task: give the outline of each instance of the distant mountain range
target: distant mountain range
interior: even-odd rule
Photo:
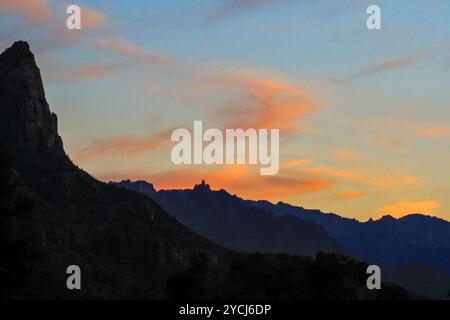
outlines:
[[[325,232],[324,228],[313,222],[298,219],[291,215],[276,215],[271,212],[253,205],[223,190],[213,192],[204,181],[190,190],[163,190],[157,193],[151,185],[142,181],[138,182],[123,181],[116,184],[145,194],[156,201],[179,221],[201,235],[232,250],[243,252],[258,252],[276,253],[281,252],[293,254],[315,255],[318,251],[340,253],[345,253],[338,243]]]
[[[413,214],[397,219],[387,215],[376,221],[371,219],[366,222],[360,222],[354,219],[345,218],[331,213],[327,214],[317,210],[309,210],[284,203],[273,204],[267,201],[248,201],[258,207],[264,208],[278,216],[290,215],[298,218],[303,221],[309,221],[317,223],[324,227],[328,234],[338,241],[341,246],[353,254],[359,256],[396,265],[411,263],[419,263],[430,266],[450,275],[450,222],[434,217],[417,214]]]
[[[192,189],[180,190],[155,190],[152,184],[144,181],[136,181],[124,180],[113,184],[143,193],[150,197],[181,222],[198,233],[228,248],[242,252],[282,252],[308,254],[314,254],[318,251],[339,252],[346,252],[352,256],[383,265],[388,281],[396,282],[418,293],[429,296],[444,297],[450,288],[450,223],[442,219],[421,215],[411,215],[398,219],[388,216],[376,221],[361,222],[336,215],[323,213],[318,210],[309,210],[280,202],[276,204],[263,200],[259,201],[244,200],[223,190],[213,191],[204,181]]]

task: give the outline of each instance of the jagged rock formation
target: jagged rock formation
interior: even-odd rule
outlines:
[[[1,136],[0,140],[14,159],[14,163],[22,169],[28,168],[39,169],[51,167],[54,171],[56,166],[67,169],[71,163],[64,153],[62,141],[58,134],[57,127],[57,116],[50,112],[48,104],[46,100],[40,71],[36,65],[34,56],[26,42],[18,41],[0,55],[0,104],[1,108],[0,119]]]
[[[109,184],[118,186],[119,187],[127,188],[149,196],[152,195],[156,194],[156,192],[157,192],[152,184],[142,180],[136,181],[132,181],[128,180],[124,180],[120,182],[116,183],[110,182]]]

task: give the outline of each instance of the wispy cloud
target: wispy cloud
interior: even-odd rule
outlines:
[[[289,169],[296,168],[307,165],[307,164],[311,163],[311,160],[309,159],[297,159],[293,160],[290,160],[282,163],[280,166],[281,169]]]
[[[49,20],[53,15],[52,11],[48,5],[47,1],[43,0],[0,0],[0,13],[14,13],[23,16],[29,20],[34,22],[41,23]]]
[[[413,134],[414,137],[436,138],[441,138],[450,137],[450,128],[442,126],[430,126],[428,127],[416,130]]]
[[[316,110],[316,105],[301,89],[277,77],[262,77],[249,72],[231,72],[222,75],[226,81],[230,81],[237,93],[233,98],[231,103],[226,105],[226,108],[219,111],[220,116],[226,121],[228,121],[227,126],[235,128],[278,128],[283,133],[293,132],[297,130],[298,120],[310,114]]]
[[[374,63],[369,65],[358,71],[352,74],[345,79],[347,81],[351,81],[359,78],[371,76],[380,73],[397,69],[409,67],[416,65],[427,60],[435,55],[437,51],[432,51],[434,52],[421,53],[405,56],[398,58],[383,61]]]
[[[82,30],[69,31],[65,27],[65,20],[67,16],[61,7],[61,14],[55,14],[54,10],[48,5],[49,1],[39,0],[0,0],[0,18],[14,21],[14,28],[6,34],[0,34],[0,40],[4,42],[12,42],[18,39],[25,39],[31,43],[35,52],[41,55],[55,49],[62,48],[74,45],[82,45],[88,43],[97,30],[104,26],[109,17],[101,12],[91,8],[81,6]]]
[[[340,192],[336,194],[337,199],[342,200],[349,200],[361,197],[365,194],[364,193],[360,191],[353,190],[351,191],[346,191]]]
[[[96,10],[90,8],[82,7],[81,6],[82,18],[82,28],[86,30],[90,30],[95,29],[102,25],[106,22],[107,18],[104,14]]]
[[[284,2],[288,0],[225,0],[214,13],[209,19],[214,21],[226,19],[236,15],[242,12],[252,11],[268,5]]]
[[[291,81],[276,73],[239,69],[230,69],[218,68],[211,70],[203,66],[197,66],[194,70],[186,71],[189,67],[181,71],[166,84],[160,83],[149,87],[149,93],[160,96],[185,104],[190,104],[200,109],[205,109],[207,115],[224,128],[268,128],[280,129],[281,134],[299,132],[299,121],[318,110],[317,103],[300,87]]]
[[[85,64],[76,66],[57,68],[47,75],[47,80],[52,82],[69,81],[81,81],[98,79],[111,76],[115,73],[125,69],[139,66],[154,67],[160,67],[172,65],[176,63],[175,59],[165,54],[155,53],[147,49],[142,48],[131,42],[120,39],[113,39],[102,38],[94,42],[94,47],[97,49],[106,50],[118,55],[115,62],[94,64]]]
[[[154,64],[170,64],[175,62],[175,59],[166,54],[160,53],[156,53],[148,49],[141,48],[136,44],[126,40],[118,38],[111,39],[107,38],[102,38],[97,40],[96,44],[98,48],[110,51],[124,56],[131,57],[143,62]]]
[[[106,77],[111,75],[117,70],[117,66],[111,65],[86,65],[82,66],[66,69],[51,72],[46,75],[46,79],[50,82],[73,81],[80,81],[91,80]]]
[[[335,152],[335,155],[338,159],[343,160],[350,160],[354,159],[358,156],[358,152],[354,150],[340,150]]]
[[[170,143],[170,134],[173,129],[169,129],[144,137],[132,137],[128,136],[96,140],[76,154],[74,157],[75,162],[82,162],[88,160],[104,157],[128,158],[139,156],[153,150],[161,148]]]
[[[300,174],[312,174],[335,179],[336,181],[345,182],[351,182],[365,185],[369,185],[379,187],[411,186],[418,185],[422,183],[420,179],[414,176],[405,174],[393,173],[382,175],[379,174],[375,175],[370,174],[370,172],[365,172],[354,169],[337,168],[326,166],[318,166],[316,167],[311,167],[302,169],[297,172]]]

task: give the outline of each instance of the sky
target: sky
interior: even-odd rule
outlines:
[[[41,71],[50,108],[58,115],[60,134],[64,141],[66,151],[76,164],[103,181],[127,179],[149,181],[158,189],[189,188],[204,179],[215,189],[224,189],[243,198],[286,202],[362,220],[377,219],[386,214],[399,218],[409,213],[421,213],[450,219],[450,0],[343,0],[335,1],[271,0],[105,1],[0,0],[0,49],[8,48],[16,39],[29,41]],[[193,129],[193,120],[201,120],[207,128],[280,128],[280,171],[274,176],[260,176],[258,165],[173,165],[170,156],[174,143],[170,141],[170,133],[176,128]],[[82,7],[82,30],[66,29],[66,9],[71,3]],[[382,30],[370,30],[366,27],[367,7],[376,3],[381,9]]]

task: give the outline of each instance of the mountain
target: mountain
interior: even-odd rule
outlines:
[[[2,257],[1,273],[3,279],[20,279],[20,290],[14,290],[9,296],[39,298],[84,297],[131,298],[161,298],[165,296],[166,280],[172,272],[177,272],[189,265],[190,259],[199,253],[204,253],[212,266],[218,266],[232,255],[228,251],[195,234],[168,215],[152,200],[140,194],[111,186],[98,181],[74,165],[64,152],[62,139],[58,136],[56,115],[50,112],[45,96],[40,73],[28,44],[24,42],[17,42],[0,55],[0,142],[2,158],[2,212],[0,226],[4,231],[2,235],[3,249],[7,252],[19,247],[24,256],[17,263]],[[74,264],[79,265],[82,269],[84,288],[79,291],[67,291],[66,286],[66,267]],[[24,273],[19,275],[16,270],[22,268]]]
[[[326,214],[316,210],[309,210],[280,202],[276,205],[266,201],[251,202],[257,207],[269,210],[278,216],[293,216],[303,221],[310,221],[322,225],[330,236],[337,240],[343,248],[354,255],[394,265],[402,265],[410,263],[417,263],[434,268],[450,276],[450,222],[438,218],[416,214],[409,215],[402,218],[396,219],[390,216],[385,216],[378,220],[370,220],[366,222],[360,222],[354,219],[349,219],[333,214]]]
[[[292,216],[276,216],[271,212],[254,206],[242,199],[223,190],[215,191],[211,190],[209,185],[203,181],[191,190],[163,190],[156,192],[152,185],[141,181],[133,182],[126,180],[116,183],[116,185],[146,194],[154,200],[179,221],[201,235],[232,250],[243,252],[257,252],[276,253],[281,252],[293,254],[314,255],[320,251],[327,252],[344,253],[343,249],[325,231],[320,225],[312,222],[299,220]]]
[[[441,299],[446,297],[450,288],[450,277],[430,264],[433,259],[427,260],[436,252],[432,249],[415,252],[419,240],[427,239],[423,233],[435,232],[440,234],[428,234],[428,238],[445,240],[446,222],[439,219],[413,215],[405,219],[395,219],[387,216],[380,220],[362,223],[354,219],[343,218],[335,214],[325,214],[317,210],[310,210],[289,205],[281,202],[275,205],[267,201],[256,201],[244,200],[223,190],[213,191],[204,181],[190,190],[164,190],[156,191],[152,184],[142,181],[126,180],[112,184],[145,194],[156,201],[168,212],[196,232],[228,248],[243,252],[283,252],[313,255],[320,251],[347,252],[354,257],[382,267],[383,279],[402,286],[420,296]],[[403,242],[409,244],[410,249],[405,248],[406,252],[396,252]],[[430,227],[429,222],[433,222],[441,227]],[[421,261],[414,260],[414,255],[422,257]],[[395,226],[389,226],[389,222],[393,224],[401,223]],[[420,255],[425,251],[426,255]]]

